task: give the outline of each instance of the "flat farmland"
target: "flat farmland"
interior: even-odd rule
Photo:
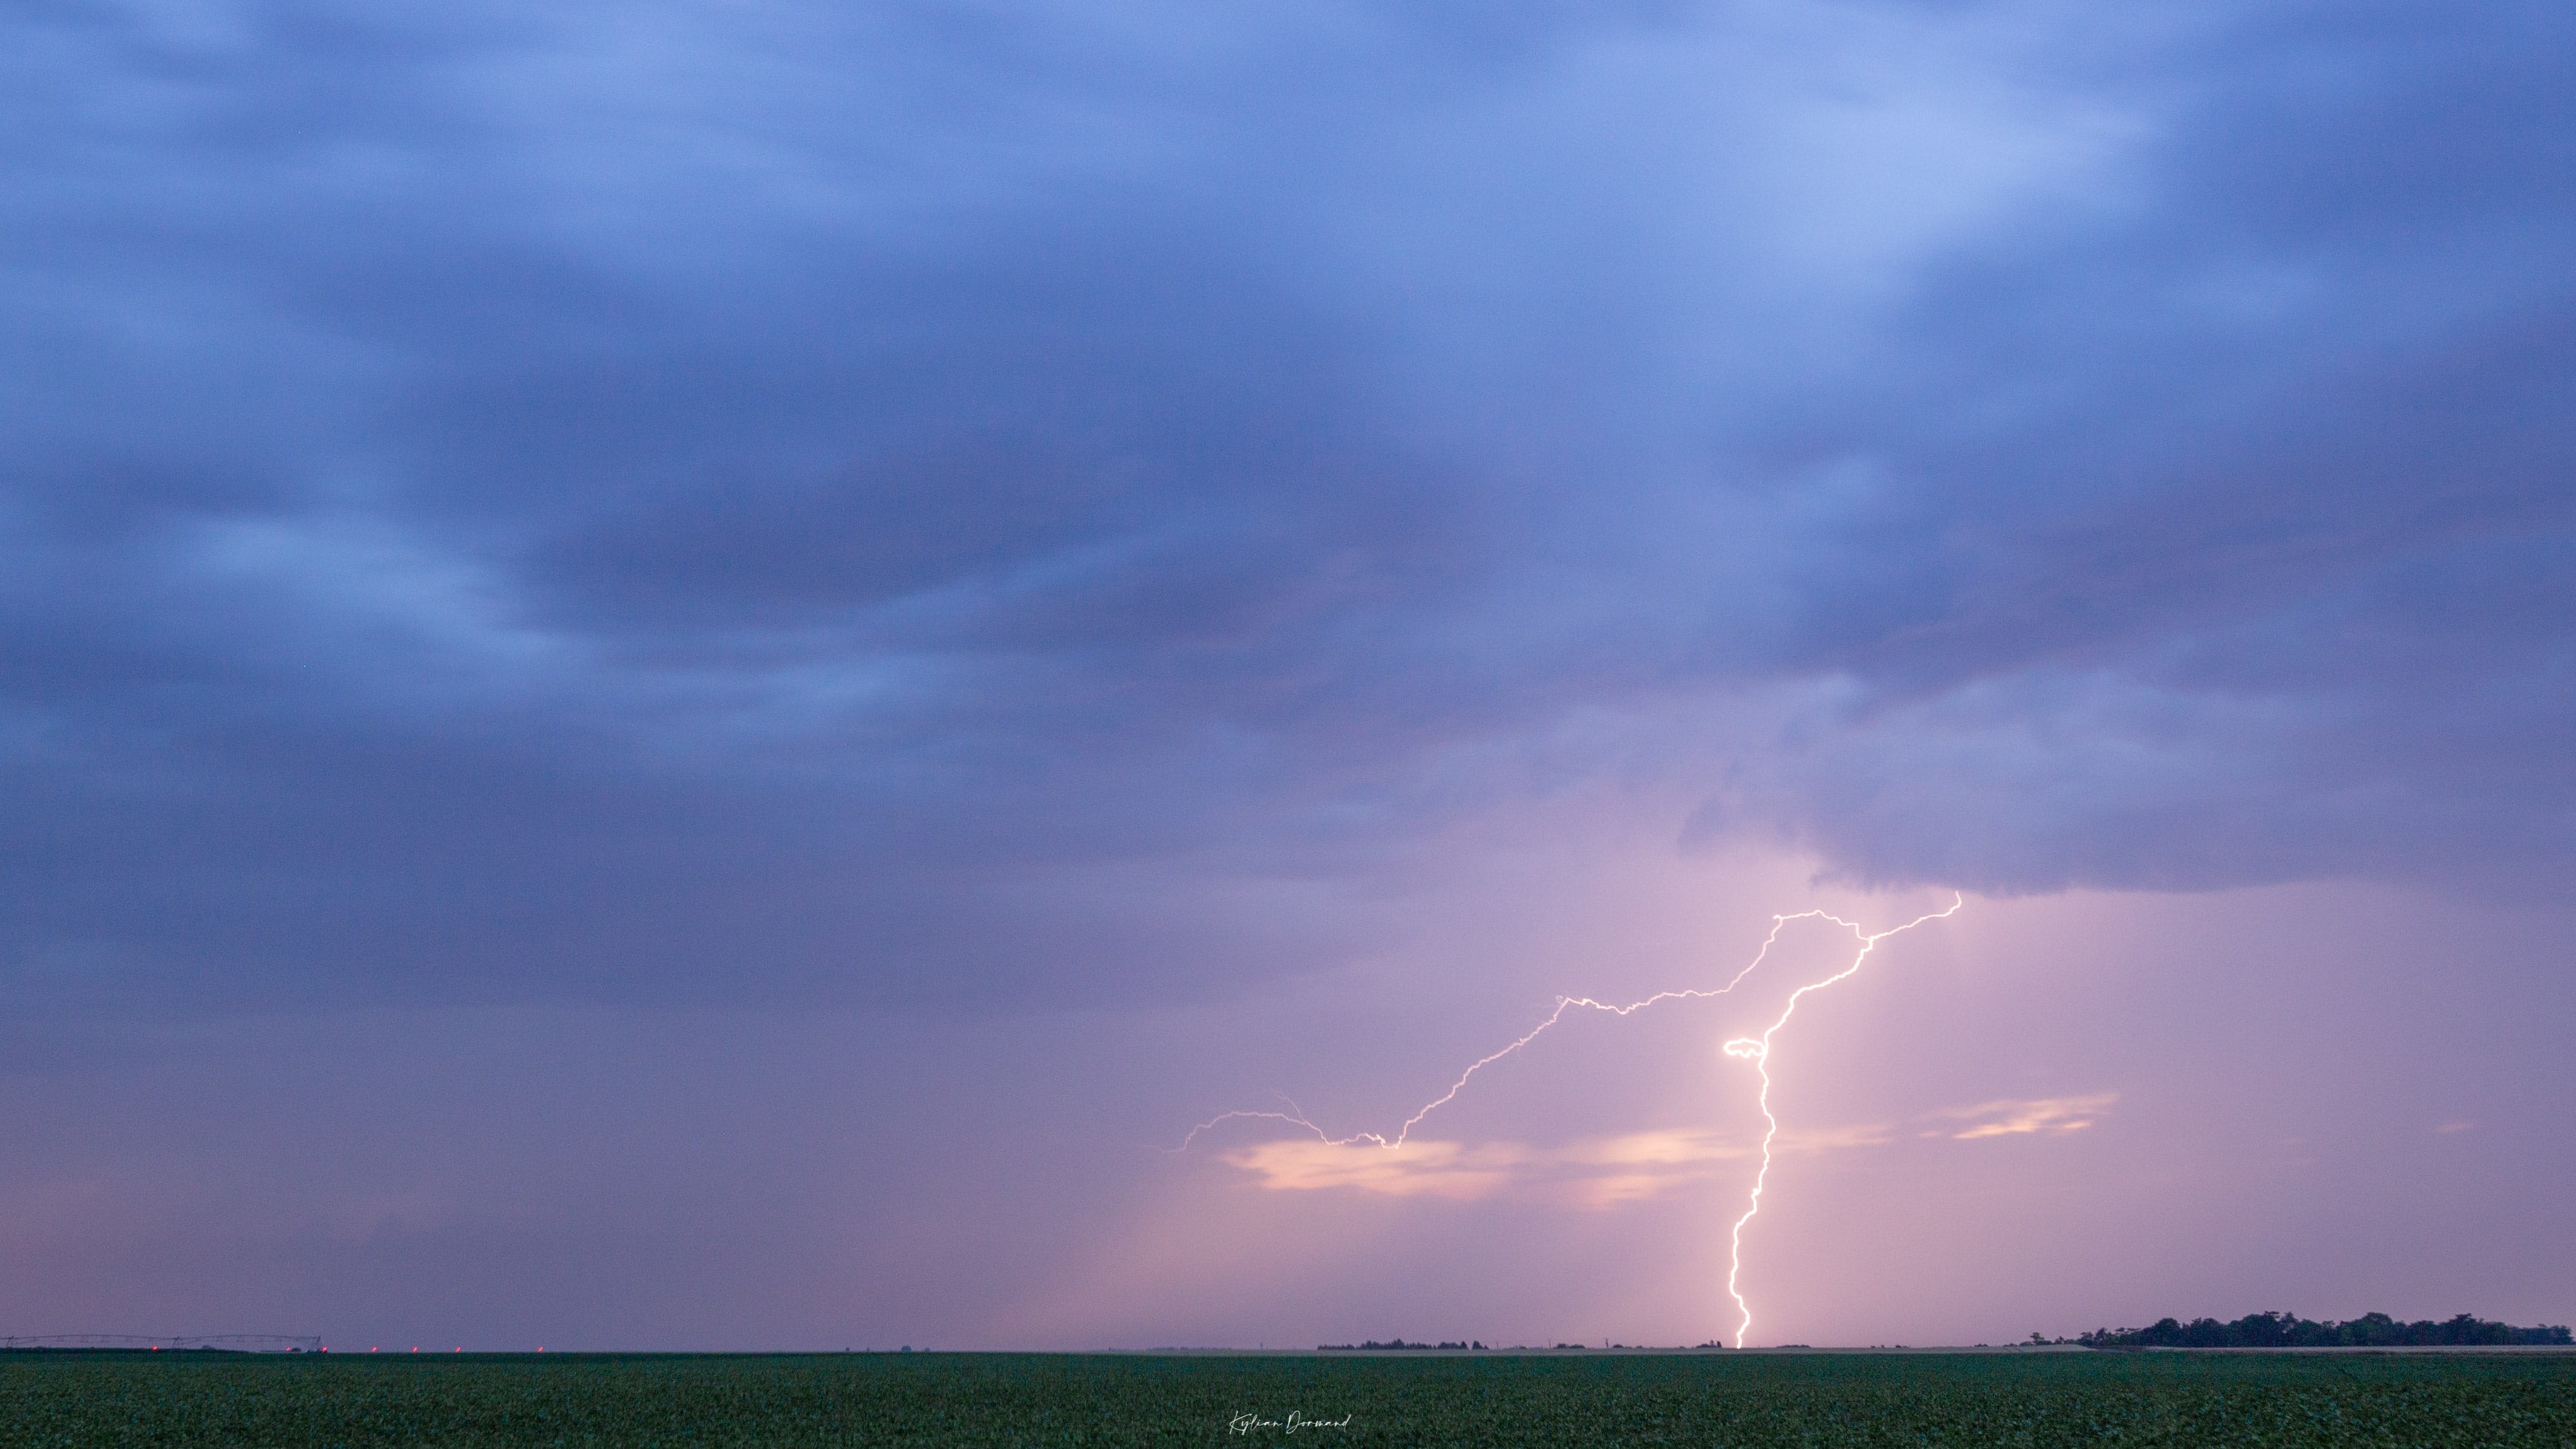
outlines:
[[[841,1446],[1517,1445],[1969,1445],[2576,1446],[2576,1355],[2561,1353],[1885,1353],[1334,1355],[270,1355],[36,1352],[0,1354],[0,1444],[38,1446],[262,1445]]]

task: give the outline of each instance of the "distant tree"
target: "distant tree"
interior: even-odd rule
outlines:
[[[2297,1315],[2285,1312],[2264,1312],[2246,1315],[2230,1326],[2234,1332],[2237,1345],[2245,1347],[2272,1348],[2288,1346],[2292,1324],[2297,1322]]]
[[[2342,1323],[2309,1321],[2285,1310],[2251,1314],[2229,1323],[2202,1316],[2185,1324],[2169,1316],[2145,1328],[2098,1329],[2080,1335],[2073,1341],[2095,1349],[2173,1348],[2235,1348],[2549,1345],[2571,1343],[2570,1330],[2564,1326],[2518,1327],[2461,1313],[2446,1321],[2401,1322],[2376,1311]],[[2046,1342],[2036,1331],[2030,1341]]]

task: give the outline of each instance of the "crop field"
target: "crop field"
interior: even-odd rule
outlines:
[[[330,1356],[41,1352],[0,1354],[0,1443],[10,1446],[299,1445],[796,1446],[1456,1445],[2055,1445],[2576,1446],[2576,1354],[2170,1353],[1327,1356],[1256,1355]]]

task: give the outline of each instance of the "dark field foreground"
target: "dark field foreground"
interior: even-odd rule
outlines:
[[[705,1356],[271,1356],[48,1353],[0,1355],[0,1445],[248,1445],[1304,1445],[2321,1445],[2576,1446],[2576,1355],[1826,1354],[1403,1357],[931,1355]]]

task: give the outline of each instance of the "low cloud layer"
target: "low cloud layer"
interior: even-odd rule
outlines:
[[[2069,1097],[1992,1102],[1943,1114],[1965,1120],[1968,1125],[1946,1134],[1955,1140],[1970,1141],[1999,1137],[2068,1133],[2089,1129],[2118,1098],[2114,1092]]]
[[[1673,1130],[1582,1140],[1547,1150],[1509,1141],[1477,1144],[1427,1140],[1389,1148],[1292,1139],[1255,1144],[1225,1153],[1227,1164],[1256,1176],[1264,1189],[1287,1191],[1346,1189],[1387,1196],[1473,1201],[1504,1194],[1586,1209],[1605,1209],[1650,1198],[1712,1176],[1717,1164],[1754,1155],[1759,1145],[1723,1142],[1703,1131]]]
[[[2560,879],[2576,853],[2576,290],[2576,35],[2564,7],[2202,7],[2132,17],[2061,5],[1762,7],[813,7],[369,8],[309,0],[251,6],[64,4],[5,19],[0,430],[0,959],[13,1012],[102,1000],[171,1011],[356,998],[1065,1001],[1232,988],[1331,958],[1328,901],[1381,884],[1410,839],[1571,776],[1643,781],[1683,843],[1776,843],[1853,880],[2009,893],[2362,877],[2510,886]]]
[[[1665,1129],[1578,1139],[1550,1148],[1512,1141],[1409,1140],[1398,1146],[1292,1138],[1250,1144],[1223,1152],[1223,1162],[1256,1178],[1263,1189],[1282,1191],[1345,1189],[1386,1196],[1471,1201],[1502,1195],[1598,1211],[1643,1201],[1717,1177],[1738,1162],[1745,1180],[1762,1149],[1759,1133],[1743,1139],[1702,1129]],[[1905,1132],[1888,1122],[1782,1128],[1772,1143],[1774,1155],[1790,1157],[1890,1145],[1902,1135],[1963,1142],[2013,1136],[2066,1134],[2091,1128],[2118,1099],[2116,1092],[2071,1097],[1999,1101],[1923,1114],[1922,1120],[1943,1124]]]

